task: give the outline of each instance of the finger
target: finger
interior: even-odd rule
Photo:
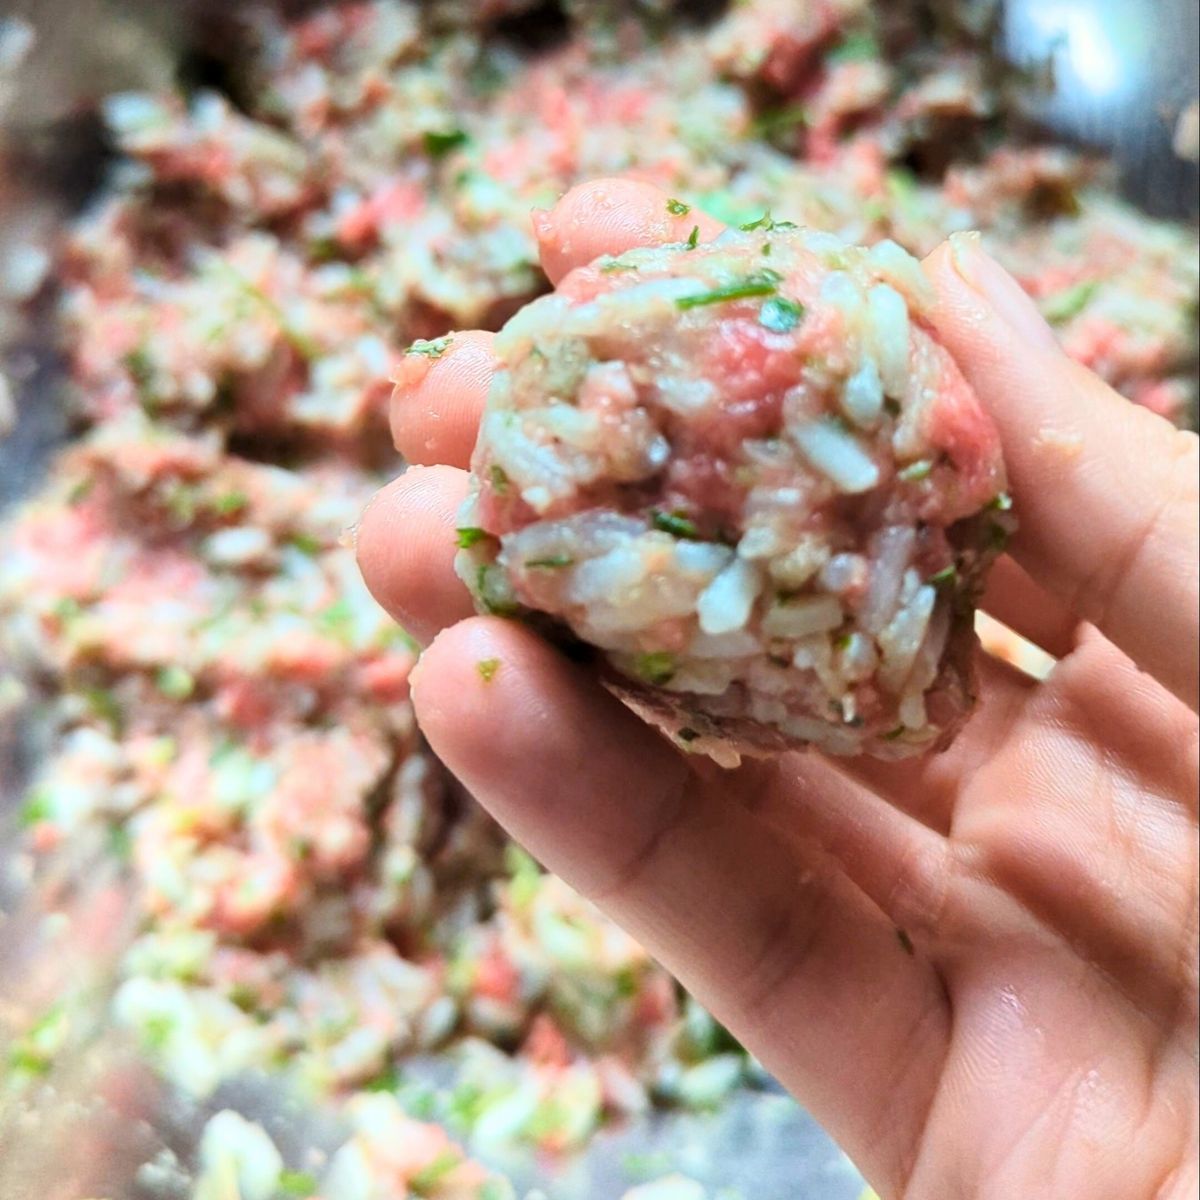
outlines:
[[[619,255],[631,248],[686,241],[694,228],[700,241],[712,240],[723,231],[724,225],[693,207],[677,202],[667,207],[672,198],[649,183],[625,179],[607,179],[581,184],[566,193],[551,210],[534,212],[533,222],[543,268],[555,286],[572,269],[588,264],[601,255]]]
[[[412,681],[418,719],[434,751],[507,829],[550,869],[597,902],[637,937],[804,1102],[875,1178],[896,1183],[932,1094],[946,1044],[948,1021],[943,995],[925,958],[905,952],[891,923],[828,861],[803,859],[718,788],[699,781],[668,743],[528,631],[510,622],[478,617],[443,632],[424,655]]]
[[[411,468],[377,494],[362,516],[355,539],[358,562],[366,584],[377,601],[410,635],[426,645],[439,630],[474,613],[470,596],[454,572],[456,513],[467,491],[466,473],[450,467]]]
[[[430,358],[415,354],[405,355],[396,378],[390,409],[391,431],[397,450],[411,463],[423,465],[446,464],[464,469],[469,463],[495,365],[492,349],[493,335],[479,330],[452,334],[450,343],[440,357]]]
[[[1037,584],[1015,560],[1006,555],[998,559],[988,577],[986,588],[980,607],[1010,629],[1056,658],[1064,657],[1072,648],[1079,618]]]
[[[1094,624],[1140,666],[1195,709],[1200,671],[1200,620],[1197,599],[1198,545],[1200,538],[1200,441],[1146,410],[1131,404],[1063,354],[1022,289],[972,239],[960,238],[934,252],[926,266],[940,296],[933,315],[940,334],[1000,427],[1020,527],[1012,552],[1029,574],[1073,611]]]
[[[844,766],[810,753],[793,753],[757,766],[764,769],[748,801],[752,811],[781,835],[799,842],[815,841],[890,920],[918,943],[936,926],[946,879],[948,846],[944,838],[858,780]]]
[[[981,655],[977,662],[979,703],[976,710],[951,746],[943,752],[916,759],[888,762],[866,757],[841,761],[842,769],[894,806],[942,835],[954,831],[957,804],[965,784],[1003,745],[1026,705],[1035,684],[1029,677],[1004,663]]]

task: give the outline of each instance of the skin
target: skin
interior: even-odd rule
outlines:
[[[488,334],[463,335],[416,387],[396,395],[392,429],[412,468],[376,498],[359,526],[358,557],[372,592],[426,647],[412,685],[417,715],[434,750],[519,842],[633,933],[774,1072],[842,1144],[884,1199],[943,1200],[947,1197],[1145,1200],[1197,1194],[1197,1125],[1197,438],[1128,403],[1066,357],[1019,286],[968,236],[939,248],[924,265],[939,295],[933,323],[1000,427],[1021,527],[986,596],[986,609],[1060,659],[1041,684],[984,657],[981,709],[947,754],[900,765],[792,754],[726,771],[676,750],[524,627],[477,615],[452,570],[455,516],[491,368]],[[663,194],[642,183],[604,181],[579,187],[534,222],[551,282],[599,254],[686,236],[695,218],[668,219]],[[501,664],[489,683],[476,668],[490,658]]]

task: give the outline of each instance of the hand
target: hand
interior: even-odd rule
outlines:
[[[980,710],[947,754],[901,765],[793,754],[728,771],[683,755],[521,624],[476,616],[452,569],[455,515],[492,369],[489,334],[461,334],[421,380],[395,397],[396,444],[415,466],[376,498],[359,528],[358,558],[374,595],[427,647],[412,682],[416,713],[435,752],[519,842],[638,937],[826,1125],[884,1197],[1131,1200],[1195,1195],[1197,1180],[1197,440],[1127,402],[1064,356],[1024,292],[968,237],[938,249],[925,264],[940,296],[934,323],[1001,428],[1021,530],[995,572],[984,607],[1061,660],[1041,684],[985,656]],[[602,253],[686,237],[697,220],[706,239],[722,228],[703,215],[670,216],[662,194],[643,184],[611,181],[577,188],[535,223],[550,280]],[[490,658],[501,664],[489,683],[476,668]]]

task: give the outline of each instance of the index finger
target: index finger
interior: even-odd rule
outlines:
[[[1092,623],[1137,664],[1196,710],[1198,685],[1198,542],[1200,538],[1200,444],[1193,434],[1174,429],[1166,420],[1129,402],[1061,351],[1051,332],[1019,285],[972,240],[962,239],[936,250],[926,264],[939,296],[934,318],[939,334],[999,426],[1021,529],[1011,548],[1014,557],[1041,584],[1081,618]]]
[[[549,211],[534,213],[533,221],[542,262],[549,279],[556,285],[566,273],[604,254],[618,255],[633,247],[687,240],[694,228],[699,240],[710,240],[723,230],[721,223],[648,184],[631,180],[599,180],[573,188]],[[467,468],[494,369],[490,334],[473,331],[454,334],[438,357],[413,356],[404,361],[391,401],[391,425],[395,445],[409,462],[425,466],[442,464]]]

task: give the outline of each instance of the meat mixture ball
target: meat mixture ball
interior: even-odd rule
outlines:
[[[691,241],[597,260],[515,315],[495,341],[500,362],[473,459],[472,487],[460,519],[458,569],[482,611],[525,616],[602,649],[609,683],[681,741],[716,753],[769,751],[810,744],[838,754],[899,758],[946,746],[972,709],[973,604],[1012,524],[997,431],[926,319],[930,294],[918,262],[892,241],[864,248],[765,217],[704,246]]]

